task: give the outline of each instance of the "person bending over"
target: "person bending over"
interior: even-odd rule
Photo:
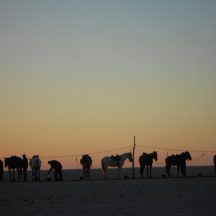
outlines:
[[[56,160],[50,160],[52,161],[48,161],[48,165],[49,163],[51,167],[49,170],[49,172],[53,172],[51,171],[54,170],[54,177],[56,181],[61,181],[63,180],[62,171],[62,166],[60,162]]]

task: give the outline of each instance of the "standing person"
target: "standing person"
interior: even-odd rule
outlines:
[[[3,162],[4,161],[0,160],[0,180],[3,180]]]
[[[27,174],[28,164],[28,160],[25,154],[21,155],[23,156],[23,175],[24,181],[27,181]]]
[[[61,181],[63,180],[62,171],[62,166],[60,162],[56,160],[52,160],[47,162],[49,163],[47,164],[50,164],[51,168],[50,167],[49,173],[53,172],[51,171],[54,170],[54,177],[57,182],[58,180]]]

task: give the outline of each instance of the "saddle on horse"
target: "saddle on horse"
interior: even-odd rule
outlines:
[[[112,155],[111,154],[111,158],[113,161],[117,161],[116,162],[119,167],[120,157],[117,153],[116,156]]]

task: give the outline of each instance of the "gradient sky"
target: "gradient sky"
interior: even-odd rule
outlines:
[[[155,165],[164,165],[164,159],[167,153],[172,154],[179,153],[174,150],[190,150],[194,160],[189,165],[212,164],[212,157],[216,150],[216,15],[216,0],[183,0],[179,1],[167,0],[142,1],[112,0],[72,0],[39,0],[35,1],[27,0],[0,0],[0,150],[0,158],[12,155],[21,155],[25,153],[30,157],[34,154],[40,154],[43,161],[43,167],[47,168],[47,159],[57,159],[63,162],[63,168],[79,168],[80,155],[91,152],[93,159],[93,167],[100,167],[100,159],[104,156],[129,151],[133,143],[133,137],[136,136],[136,161],[134,165],[138,166],[138,156],[143,152],[150,152],[157,149],[159,160]],[[98,153],[109,149],[114,151]],[[74,156],[72,157],[53,157],[55,156]],[[203,158],[202,151],[206,151]],[[113,149],[126,147],[120,150]],[[155,146],[149,148],[144,146]]]

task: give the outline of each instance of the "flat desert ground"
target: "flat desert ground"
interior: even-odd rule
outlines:
[[[41,215],[53,216],[57,215],[98,216],[154,215],[163,216],[175,215],[204,216],[216,216],[216,177],[210,176],[191,176],[186,178],[167,178],[155,177],[151,179],[142,179],[138,178],[134,179],[93,179],[81,181],[79,180],[71,180],[67,179],[62,182],[48,182],[44,180],[40,182],[20,182],[11,183],[6,180],[0,182],[0,216],[24,215],[28,216]]]

